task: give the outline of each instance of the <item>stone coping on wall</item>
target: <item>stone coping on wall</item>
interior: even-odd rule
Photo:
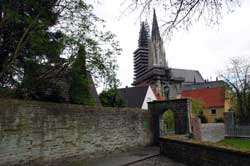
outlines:
[[[250,151],[242,151],[236,148],[231,147],[229,146],[225,146],[217,144],[218,143],[208,142],[200,141],[192,139],[188,139],[188,136],[186,135],[178,135],[176,136],[171,136],[163,138],[162,136],[160,139],[160,141],[165,140],[167,140],[183,144],[189,144],[194,146],[198,146],[206,148],[213,148],[218,150],[222,150],[222,151],[226,150],[234,153],[245,154],[249,155],[250,158]],[[231,138],[233,137],[228,137]]]
[[[162,154],[177,161],[180,161],[189,165],[194,166],[249,166],[250,164],[250,152],[245,152],[234,149],[230,149],[223,147],[218,147],[211,144],[203,143],[199,142],[195,142],[188,140],[180,140],[172,138],[160,138],[160,150]]]
[[[14,106],[27,107],[34,107],[45,108],[51,110],[56,110],[60,109],[62,111],[78,111],[78,112],[82,111],[86,112],[87,111],[130,111],[135,112],[140,111],[144,111],[146,112],[148,110],[145,110],[137,108],[121,107],[113,107],[87,106],[76,104],[60,103],[54,102],[40,101],[32,100],[28,100],[12,99],[0,98],[0,104],[1,108],[8,108],[10,109],[14,107]]]

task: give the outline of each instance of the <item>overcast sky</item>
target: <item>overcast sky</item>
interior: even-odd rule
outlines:
[[[211,28],[201,24],[196,24],[187,31],[183,30],[174,33],[171,41],[166,40],[164,42],[166,54],[166,58],[170,67],[177,68],[199,70],[202,75],[205,79],[215,79],[217,72],[222,69],[224,65],[230,57],[237,56],[246,55],[250,57],[250,0],[243,0],[240,7],[230,14],[224,15],[220,25]],[[140,21],[135,13],[132,13],[120,18],[121,12],[124,7],[120,4],[125,0],[102,0],[101,4],[95,6],[95,13],[106,21],[107,29],[115,33],[122,49],[122,55],[118,57],[118,63],[119,67],[118,76],[123,86],[130,86],[133,81],[133,53],[137,47],[137,44],[140,26]],[[160,13],[156,13],[159,19],[161,18]],[[151,27],[151,22],[148,23]]]

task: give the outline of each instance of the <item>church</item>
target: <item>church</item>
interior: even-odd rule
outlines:
[[[213,122],[223,117],[223,112],[229,109],[225,96],[226,92],[224,82],[218,80],[210,82],[204,80],[202,76],[198,70],[193,70],[173,68],[169,67],[167,61],[163,41],[161,37],[157,20],[155,9],[153,15],[152,29],[150,34],[149,25],[145,22],[141,23],[138,42],[138,48],[134,52],[134,76],[133,87],[127,87],[118,90],[125,101],[128,107],[147,109],[147,102],[155,100],[168,100],[182,98],[189,98],[202,100],[207,108],[204,112],[205,116],[207,117],[209,122]]]
[[[203,83],[204,80],[199,71],[195,70],[178,69],[169,67],[166,58],[164,46],[162,38],[161,38],[155,10],[154,9],[152,28],[151,35],[149,31],[149,27],[146,22],[142,22],[141,24],[138,43],[138,48],[134,52],[134,82],[131,84],[136,87],[150,85],[158,100],[171,99],[175,99],[180,95],[180,91],[183,85],[186,85],[196,83]]]

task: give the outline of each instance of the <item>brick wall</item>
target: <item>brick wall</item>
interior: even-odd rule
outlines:
[[[137,109],[99,108],[90,108],[73,105],[60,104],[52,103],[34,102],[11,100],[6,100],[0,99],[0,165],[32,162],[39,163],[68,158],[82,158],[80,159],[95,157],[137,146],[143,146],[151,144],[152,136],[150,129],[150,121],[151,117],[149,113]]]

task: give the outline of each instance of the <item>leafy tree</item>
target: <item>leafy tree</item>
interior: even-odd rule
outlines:
[[[192,99],[192,113],[196,116],[200,116],[205,109],[207,108],[203,101],[199,99]]]
[[[119,42],[115,40],[115,35],[110,32],[106,30],[105,25],[103,20],[93,14],[93,6],[88,4],[82,0],[61,0],[56,8],[59,14],[59,24],[53,28],[56,30],[61,30],[66,36],[66,42],[64,54],[70,59],[74,59],[75,54],[76,55],[80,45],[84,45],[86,52],[86,68],[91,74],[94,78],[97,83],[103,83],[105,88],[109,88],[113,87],[113,83],[116,82],[116,71],[118,68],[116,60],[116,55],[120,55],[121,49],[119,46]]]
[[[167,131],[168,129],[167,133],[168,131],[170,132],[175,130],[175,122],[174,115],[173,111],[169,110],[165,112],[164,112],[163,116],[164,126],[165,124]]]
[[[114,40],[114,36],[111,32],[103,30],[99,30],[104,21],[93,15],[93,7],[82,0],[25,0],[15,1],[8,0],[1,2],[0,11],[0,53],[1,57],[0,64],[0,87],[5,87],[18,88],[18,93],[22,97],[26,97],[36,99],[41,99],[46,98],[47,92],[53,86],[52,93],[60,95],[61,90],[57,83],[58,77],[68,72],[75,60],[78,59],[77,54],[80,45],[85,46],[86,54],[86,68],[94,77],[99,82],[104,82],[106,86],[111,86],[116,78],[115,72],[117,68],[115,55],[119,55],[121,50],[118,42]]]
[[[0,10],[1,14],[0,25],[0,51],[1,58],[0,65],[0,82],[1,86],[10,87],[17,86],[22,79],[25,71],[24,66],[26,63],[26,61],[34,61],[42,63],[41,59],[45,59],[49,56],[44,51],[48,43],[53,47],[48,47],[46,48],[55,48],[56,40],[50,36],[51,34],[47,31],[49,26],[54,25],[57,18],[55,13],[52,9],[56,2],[56,0],[46,0],[42,1],[26,0],[15,1],[7,0],[2,2]],[[38,46],[39,44],[39,49],[34,49]],[[50,44],[54,43],[54,45]],[[57,56],[57,54],[53,56]]]
[[[92,105],[94,102],[90,93],[89,89],[90,89],[89,85],[89,81],[90,81],[87,75],[86,66],[86,56],[85,47],[80,45],[78,54],[70,70],[70,94],[71,101],[72,103],[88,105]]]
[[[112,89],[102,91],[99,96],[102,106],[109,107],[125,107],[126,105],[125,101],[124,100],[121,95],[117,89],[118,88],[110,88]]]
[[[235,58],[231,58],[229,63],[225,70],[220,72],[220,77],[224,79],[224,81],[228,84],[229,88],[230,89],[231,89],[233,94],[235,94],[236,104],[235,109],[236,107],[237,111],[239,117],[241,121],[249,122],[250,118],[250,64],[249,57],[233,57]],[[230,95],[233,96],[235,95]]]
[[[206,24],[210,25],[219,23],[221,17],[224,9],[227,9],[227,11],[232,12],[234,7],[239,5],[240,0],[166,0],[126,0],[127,8],[124,10],[130,12],[139,11],[140,15],[146,14],[146,15],[152,11],[152,8],[157,8],[161,12],[168,16],[160,19],[164,21],[163,22],[162,27],[167,35],[168,36],[171,34],[172,30],[184,27],[186,29],[195,22],[201,20],[205,20]]]
[[[198,99],[192,99],[192,114],[200,118],[202,124],[203,123],[207,123],[208,121],[206,117],[203,112],[206,108],[207,109],[206,105],[205,104],[202,100]]]

